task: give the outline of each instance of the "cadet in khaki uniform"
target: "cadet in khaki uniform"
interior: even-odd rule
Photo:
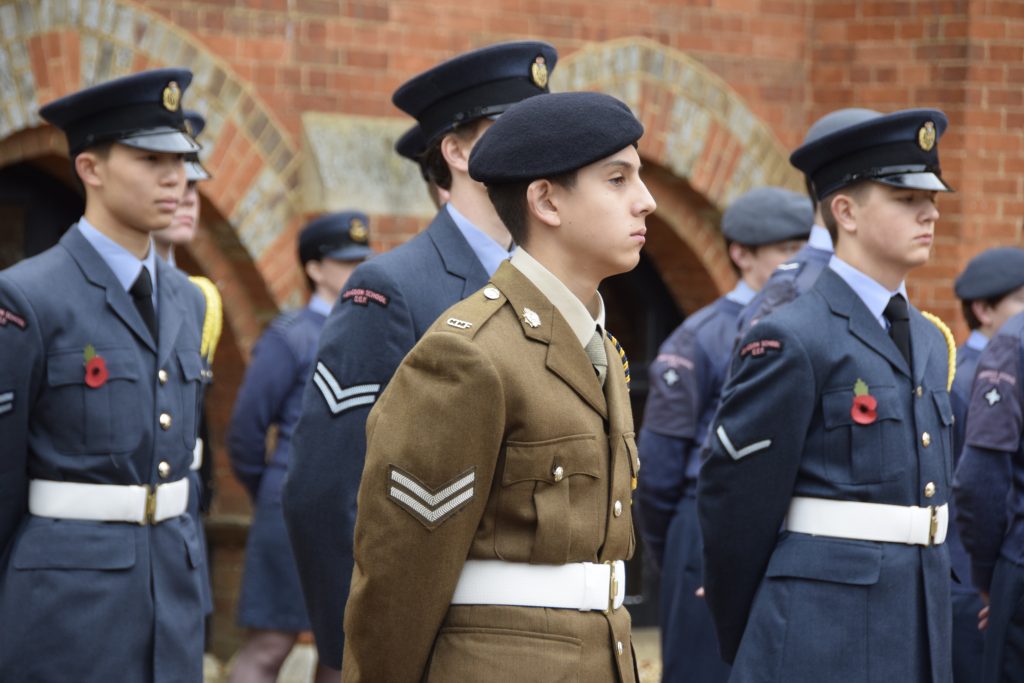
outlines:
[[[487,185],[491,200],[519,246],[510,263],[503,263],[485,287],[444,312],[405,359],[371,413],[367,425],[368,446],[355,527],[355,568],[345,620],[344,681],[636,681],[628,614],[623,607],[624,562],[633,551],[631,492],[639,470],[624,367],[616,341],[603,332],[603,304],[596,288],[603,278],[635,268],[654,201],[639,176],[640,162],[635,146],[644,129],[622,102],[597,93],[566,93],[528,99],[510,107],[479,140],[470,159],[470,175]]]

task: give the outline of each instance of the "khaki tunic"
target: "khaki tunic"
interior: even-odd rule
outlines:
[[[502,264],[489,286],[500,293],[492,300],[479,291],[444,313],[405,359],[368,418],[366,464],[360,489],[354,541],[355,567],[345,619],[344,682],[365,681],[636,681],[628,612],[624,607],[609,613],[528,607],[449,605],[466,558],[541,564],[626,560],[632,555],[631,482],[639,470],[627,386],[614,346],[606,340],[610,370],[603,390],[578,339],[552,303],[511,264]],[[409,497],[409,486],[434,495],[438,508],[416,507],[424,498]],[[541,324],[534,328],[523,319],[525,308],[535,312]]]

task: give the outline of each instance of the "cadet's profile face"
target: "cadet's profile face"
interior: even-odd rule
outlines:
[[[640,252],[646,241],[646,217],[656,209],[656,203],[640,176],[641,162],[636,149],[631,145],[612,155],[578,170],[575,186],[570,189],[554,186],[561,223],[558,231],[563,245],[572,250],[576,266],[587,271],[588,275],[598,280],[633,269],[638,264]]]
[[[195,181],[188,181],[182,200],[174,214],[170,226],[155,233],[153,238],[160,242],[176,246],[183,246],[189,244],[195,236],[199,217],[199,200]]]
[[[107,215],[124,228],[149,233],[166,228],[170,225],[185,193],[186,179],[183,154],[156,152],[138,149],[120,144],[113,144],[105,157],[98,158],[95,167],[95,189]]]

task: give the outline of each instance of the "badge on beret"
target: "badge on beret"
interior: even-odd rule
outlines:
[[[177,111],[180,105],[181,95],[181,90],[176,81],[170,81],[164,89],[162,96],[162,103],[165,109],[169,111]]]
[[[538,55],[531,66],[531,78],[534,84],[542,89],[546,88],[548,81],[548,70],[546,66],[546,62],[544,56]]]
[[[350,238],[355,242],[364,243],[367,241],[368,231],[365,225],[361,219],[357,217],[352,219],[350,223],[349,234]]]
[[[917,137],[919,146],[923,151],[927,152],[932,150],[935,144],[936,136],[935,124],[931,121],[926,121],[918,131]]]

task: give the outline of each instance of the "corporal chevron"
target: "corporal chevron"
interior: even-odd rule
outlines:
[[[313,379],[315,384],[320,391],[331,413],[336,416],[356,407],[371,404],[375,401],[380,391],[380,383],[355,385],[344,389],[323,362],[318,362],[316,368]]]
[[[389,498],[405,510],[418,521],[430,530],[437,528],[472,500],[475,493],[475,468],[466,471],[435,489],[430,488],[409,473],[392,465],[389,474]]]

